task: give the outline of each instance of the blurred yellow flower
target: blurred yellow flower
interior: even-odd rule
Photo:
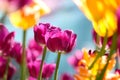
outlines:
[[[117,29],[116,16],[115,14],[117,9],[120,4],[120,0],[74,0],[74,1],[83,12],[87,18],[91,21],[95,30],[98,34],[99,35],[103,37],[106,35],[106,31],[107,32],[107,36],[109,37],[112,36]]]
[[[79,62],[79,66],[77,72],[78,70],[78,74],[75,74],[74,76],[75,80],[95,80],[95,78],[98,72],[102,71],[102,70],[107,62],[107,56],[105,55],[98,59],[94,66],[93,65],[92,69],[89,70],[88,68],[94,60],[96,56],[96,53],[91,54],[90,55],[86,49],[83,49],[83,60],[82,58]],[[106,75],[108,75],[108,73],[112,70],[115,65],[116,62],[115,59],[116,56],[114,54],[113,56],[109,62],[106,72],[104,76],[105,76],[104,79],[104,80],[108,80],[106,78]]]
[[[18,27],[24,30],[26,30],[33,26],[40,18],[42,16],[50,12],[50,9],[46,6],[44,2],[40,0],[33,0],[33,2],[31,4],[27,5],[20,9],[15,12],[11,13],[9,16],[11,23],[16,27]]]

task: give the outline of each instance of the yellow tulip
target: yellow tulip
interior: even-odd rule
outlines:
[[[46,3],[44,3],[40,0],[33,0],[33,2],[29,5],[27,5],[20,9],[15,12],[11,13],[9,16],[11,23],[16,27],[18,27],[24,30],[26,30],[33,26],[35,23],[36,25],[36,23],[40,18],[42,16],[50,12],[50,9],[44,4]]]
[[[112,36],[117,29],[117,25],[116,16],[114,15],[115,14],[110,11],[106,11],[106,12],[105,16],[98,21],[97,22],[93,21],[92,22],[94,30],[98,33],[97,34],[103,37],[107,34],[108,37]]]
[[[74,1],[79,7],[83,12],[88,19],[92,22],[93,26],[93,27],[97,33],[98,35],[103,37],[107,34],[108,37],[112,36],[117,29],[116,16],[115,14],[117,9],[120,4],[120,1],[118,0],[108,0],[110,1],[104,0],[74,0]]]

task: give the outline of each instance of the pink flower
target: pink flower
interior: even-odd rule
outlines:
[[[9,33],[6,27],[2,24],[0,24],[0,50],[2,53],[2,55],[6,55],[4,56],[9,55],[9,53],[13,46],[14,38],[14,34],[15,36],[14,32]]]
[[[63,73],[60,80],[74,80],[74,78],[70,75],[68,73],[64,73],[64,75]]]
[[[68,63],[72,65],[72,66],[76,68],[77,67],[78,67],[79,60],[80,61],[83,57],[83,53],[79,50],[77,50],[74,55],[70,56],[68,59]]]
[[[37,78],[39,73],[40,69],[41,60],[37,60],[33,61],[32,63],[32,61],[28,63],[28,69],[31,77]],[[43,66],[42,74],[42,78],[43,78],[47,79],[51,77],[55,69],[55,64],[50,64],[44,63]]]
[[[21,61],[22,57],[22,44],[18,43],[19,42],[14,42],[14,45],[10,53],[10,56],[16,60],[20,65],[21,63],[22,59]]]
[[[56,65],[57,64],[52,63],[50,64],[44,64],[43,68],[42,77],[45,78],[50,78],[54,72]]]
[[[37,43],[38,42],[40,44],[45,44],[45,35],[47,31],[47,30],[50,26],[50,24],[46,23],[47,24],[39,23],[39,25],[36,25],[34,28],[34,37]]]
[[[51,52],[61,51],[70,52],[74,46],[74,43],[75,45],[77,35],[73,33],[73,32],[68,30],[62,31],[58,29],[57,30],[53,30],[47,34],[45,35],[47,35],[46,44],[49,50],[53,51]]]
[[[5,59],[2,57],[0,57],[0,78],[3,78],[6,68],[7,63],[7,59]],[[7,78],[9,78],[6,80],[11,80],[12,77],[16,70],[16,68],[11,64],[9,64],[8,70],[8,74]]]
[[[32,61],[31,60],[33,61],[41,55],[43,50],[43,47],[37,43],[36,42],[34,39],[31,39],[29,42],[27,52],[27,57],[28,61]]]
[[[41,60],[38,60],[34,61],[32,63],[32,61],[28,63],[28,68],[30,76],[31,76],[35,78],[37,78],[39,73],[40,68]]]

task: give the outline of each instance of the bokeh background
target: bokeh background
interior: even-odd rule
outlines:
[[[77,35],[77,42],[75,47],[71,53],[65,55],[63,54],[61,59],[59,71],[59,74],[61,74],[65,72],[68,72],[70,74],[74,74],[75,71],[73,70],[72,66],[70,66],[67,62],[67,58],[71,55],[75,53],[75,51],[79,49],[80,50],[84,47],[88,49],[94,49],[94,44],[92,38],[92,25],[90,21],[88,21],[88,20],[79,9],[72,0],[44,0],[48,6],[52,9],[51,13],[42,17],[38,22],[38,23],[40,22],[49,23],[55,26],[61,27],[61,28],[65,30],[65,29],[69,29],[74,31]],[[5,23],[6,27],[10,30],[8,31],[16,31],[14,32],[16,33],[15,40],[21,42],[22,40],[22,30],[18,28],[13,27],[13,26],[10,22],[8,18],[6,16],[6,19]],[[56,54],[54,53],[52,53],[48,51],[47,57],[46,58],[46,62],[51,63],[51,62],[55,62],[56,58]],[[33,28],[32,28],[28,30],[27,37],[27,44],[30,39],[34,38],[33,32]],[[15,79],[19,77],[19,70],[15,75],[13,80],[17,80]],[[15,63],[13,64],[16,64],[17,68],[19,69],[18,65]],[[2,13],[2,11],[0,14],[1,17]]]

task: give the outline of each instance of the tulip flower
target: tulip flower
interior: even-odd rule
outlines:
[[[67,52],[67,53],[71,51],[73,48],[76,41],[76,37],[78,36],[71,31],[69,30],[62,31],[58,28],[54,28],[49,31],[48,32],[46,35],[47,36],[46,39],[46,44],[49,50],[51,50],[53,52],[58,52],[58,54],[56,64],[56,68],[54,78],[54,80],[57,80],[57,77],[60,60],[62,51],[63,52]]]
[[[10,56],[16,60],[17,62],[17,63],[21,64],[22,59],[21,61],[22,57],[22,44],[18,42],[14,42],[13,46],[10,52]]]
[[[36,25],[34,28],[34,37],[37,43],[38,42],[40,44],[45,44],[45,35],[47,31],[50,26],[50,24],[46,23],[47,24],[39,23],[39,25]]]
[[[33,61],[37,59],[39,56],[40,58],[40,54],[41,55],[43,51],[43,47],[36,43],[34,39],[31,39],[29,42],[27,50],[27,61],[30,62],[28,61]]]
[[[33,77],[37,79],[39,74],[40,67],[41,63],[41,60],[36,60],[32,62],[29,62],[28,65],[28,69],[31,77]],[[42,78],[47,79],[49,79],[52,75],[55,69],[55,64],[50,64],[44,63],[42,73]]]
[[[54,72],[56,65],[57,64],[52,63],[50,64],[44,64],[42,75],[43,78],[49,79],[52,75]]]
[[[9,15],[10,19],[10,20],[15,27],[18,27],[24,30],[26,30],[35,25],[35,24],[40,18],[42,16],[45,14],[49,13],[50,10],[49,9],[45,4],[45,3],[42,2],[42,0],[33,0],[31,3],[18,10],[14,12]]]
[[[37,43],[39,44],[43,44],[44,46],[43,54],[42,59],[41,65],[40,66],[40,70],[38,78],[38,80],[41,80],[42,76],[42,69],[45,58],[46,54],[47,48],[46,42],[49,36],[50,34],[51,36],[50,32],[53,31],[60,30],[60,28],[55,28],[57,27],[50,26],[50,24],[46,23],[47,24],[39,23],[39,25],[35,26],[34,29],[34,37]]]
[[[49,50],[51,50],[53,52],[59,51],[70,52],[74,46],[76,39],[77,35],[75,34],[71,31],[67,30],[63,31],[58,30],[54,30],[48,33],[51,35],[48,36],[47,34],[48,37],[46,41],[48,41],[46,43]]]
[[[117,0],[112,0],[108,1],[102,0],[91,0],[93,1],[89,0],[80,0],[82,1],[78,0],[74,0],[74,1],[79,7],[91,22],[92,22],[94,30],[95,30],[98,35],[104,37],[106,34],[108,38],[109,37],[113,35],[116,31],[117,29],[117,25],[116,20],[117,22],[116,17],[116,11],[118,7],[120,4],[116,3],[119,1]]]
[[[15,33],[14,35],[14,32],[9,33],[6,27],[2,24],[0,24],[0,50],[2,54],[2,55],[7,56],[5,55],[9,55],[9,53],[13,45],[13,42],[15,41],[13,41]]]
[[[60,79],[61,80],[74,80],[74,78],[70,75],[68,73],[64,73],[64,75],[63,73]]]
[[[6,70],[7,60],[2,57],[0,57],[0,64],[1,62],[0,69],[0,78],[3,78],[4,75]],[[7,80],[11,80],[12,77],[16,70],[14,66],[11,64],[10,65],[9,63],[8,68]]]

